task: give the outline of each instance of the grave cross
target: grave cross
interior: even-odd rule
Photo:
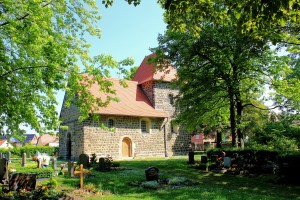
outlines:
[[[74,171],[75,176],[76,175],[80,174],[80,188],[83,188],[83,175],[89,173],[89,171],[88,170],[84,170],[83,168],[83,164],[80,164],[80,170],[78,171]]]

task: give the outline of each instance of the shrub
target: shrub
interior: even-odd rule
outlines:
[[[54,171],[51,167],[43,168],[36,168],[22,167],[17,169],[17,173],[30,174],[37,174],[37,178],[51,178],[54,172]]]
[[[96,162],[96,157],[97,157],[95,153],[94,152],[91,156],[90,161],[91,164],[95,164],[97,161]]]
[[[55,147],[46,146],[42,146],[24,145],[26,146],[12,148],[6,149],[0,149],[0,152],[6,154],[10,151],[13,157],[18,156],[16,157],[21,157],[23,153],[26,153],[26,156],[29,157],[33,157],[36,153],[38,151],[41,153],[46,153],[49,155],[53,155],[58,151],[57,149],[59,148]]]

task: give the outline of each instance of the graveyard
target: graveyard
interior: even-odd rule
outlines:
[[[210,152],[211,155],[207,156],[206,152],[195,152],[193,158],[186,156],[181,156],[166,158],[156,158],[138,159],[122,161],[113,161],[109,156],[101,158],[96,161],[83,154],[79,158],[77,162],[56,159],[56,157],[41,153],[37,153],[30,157],[23,154],[18,158],[11,159],[8,154],[6,155],[1,154],[2,158],[0,164],[0,168],[3,178],[1,186],[1,193],[2,199],[59,199],[63,200],[72,199],[76,200],[86,199],[90,200],[97,199],[171,199],[214,199],[300,199],[300,184],[287,184],[276,182],[276,175],[269,173],[238,174],[226,173],[212,170],[211,166],[215,166],[215,170],[219,169],[218,163],[218,159],[214,162],[215,157],[214,152]],[[213,163],[208,165],[210,169],[198,167],[206,163]],[[224,160],[223,165],[230,165],[224,156]]]

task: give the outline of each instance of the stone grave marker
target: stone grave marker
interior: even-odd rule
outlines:
[[[73,161],[69,161],[68,164],[68,176],[73,177],[74,177],[75,165]]]
[[[24,189],[30,191],[30,190],[34,190],[36,187],[36,183],[37,175],[35,174],[28,174],[16,173],[12,173],[14,174],[10,174],[9,181],[9,190],[20,191],[18,190]]]
[[[103,157],[99,158],[99,170],[102,171],[106,171],[106,168],[105,159],[106,158]]]
[[[23,153],[22,158],[22,165],[20,166],[25,167],[26,167],[27,163],[26,165],[26,153]]]
[[[207,157],[208,156],[201,156],[201,163],[207,163],[208,162]]]
[[[0,152],[0,159],[4,158],[3,157],[3,153]]]
[[[7,152],[7,157],[8,163],[11,163],[11,152]]]
[[[6,182],[8,179],[8,164],[7,159],[3,158],[1,159],[0,160],[0,182],[1,184]]]
[[[226,168],[230,168],[231,166],[231,158],[229,157],[225,157],[223,158],[224,162],[224,167]]]
[[[86,154],[82,154],[80,155],[79,156],[79,160],[78,164],[81,165],[79,164],[83,164],[84,169],[85,168],[88,168],[89,166],[89,156]]]
[[[194,152],[192,151],[191,150],[188,154],[188,158],[189,158],[188,164],[194,164],[195,163],[194,156]]]
[[[41,161],[41,166],[44,168],[48,167],[50,163],[50,156],[48,154],[44,153],[42,153],[42,155],[40,159]]]
[[[42,166],[42,164],[40,163],[42,163],[41,159],[38,159],[37,161],[39,170]]]
[[[52,167],[55,172],[56,174],[58,170],[57,167],[57,161],[56,157],[53,156],[51,162],[52,160]]]
[[[151,181],[156,180],[158,183],[159,169],[156,167],[150,167],[145,170],[146,179],[147,181]]]

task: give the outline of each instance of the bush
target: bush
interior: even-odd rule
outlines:
[[[41,153],[46,153],[49,155],[53,155],[58,151],[57,149],[59,148],[55,147],[46,146],[42,146],[24,145],[26,146],[12,148],[6,149],[0,149],[0,152],[6,154],[10,151],[13,157],[18,156],[16,157],[21,157],[23,153],[26,153],[26,156],[29,157],[33,157],[36,153],[38,151]]]
[[[278,159],[279,167],[279,174],[278,172],[279,177],[279,181],[284,183],[295,184],[300,184],[300,170],[299,172],[300,166],[300,152],[298,151],[296,152],[287,152],[280,154]]]
[[[17,169],[17,173],[30,174],[37,174],[37,178],[52,178],[52,176],[54,172],[54,171],[51,167],[43,168],[36,168],[22,167]]]

